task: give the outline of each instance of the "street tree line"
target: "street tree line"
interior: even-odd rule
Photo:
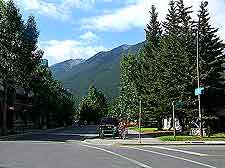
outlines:
[[[101,117],[105,117],[108,115],[109,103],[104,93],[99,90],[92,84],[89,87],[87,96],[84,96],[80,102],[78,111],[77,115],[78,113],[77,119],[78,117],[81,121],[85,121],[85,120],[89,123],[91,122],[98,123],[99,119],[103,118]]]
[[[40,64],[44,53],[42,50],[38,49],[38,43],[39,31],[34,16],[29,16],[25,22],[23,19],[19,9],[12,0],[6,1],[1,0],[0,3],[0,74],[1,86],[3,90],[1,101],[1,113],[0,118],[1,122],[0,127],[2,126],[3,134],[7,133],[8,118],[9,102],[13,106],[16,95],[16,89],[23,88],[26,95],[32,94],[31,100],[32,108],[27,115],[20,116],[26,124],[28,117],[37,126],[41,127],[45,125],[52,127],[71,123],[73,113],[75,110],[73,96],[66,90],[62,86],[58,81],[54,80],[50,71],[47,67]],[[12,102],[10,99],[13,97]]]
[[[201,96],[201,106],[203,117],[207,121],[218,117],[217,112],[224,109],[224,86],[223,67],[224,59],[222,41],[217,35],[218,29],[211,25],[210,15],[207,8],[208,2],[202,1],[199,8],[196,21],[192,17],[192,6],[185,6],[183,0],[169,1],[169,8],[164,22],[158,21],[158,13],[156,7],[152,5],[150,13],[150,18],[145,30],[146,34],[145,48],[140,51],[138,55],[129,54],[122,57],[121,62],[121,87],[120,96],[116,102],[120,110],[118,110],[117,116],[122,115],[121,110],[126,117],[137,119],[138,117],[139,101],[142,101],[143,119],[144,124],[150,121],[157,121],[159,128],[162,128],[162,119],[171,116],[172,108],[172,101],[180,102],[180,106],[177,106],[176,115],[184,129],[190,127],[192,122],[198,118],[198,103],[197,98],[194,94],[195,87],[197,89],[196,57],[197,49],[196,45],[198,39],[199,47],[199,59],[200,81],[200,86],[205,88],[205,94]]]

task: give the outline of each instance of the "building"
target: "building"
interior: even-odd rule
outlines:
[[[7,111],[6,116],[7,122],[7,128],[9,132],[21,131],[22,128],[23,130],[25,126],[30,125],[29,118],[29,112],[31,111],[32,107],[31,97],[30,97],[25,93],[24,89],[20,88],[16,89],[12,88],[9,88],[8,92]],[[1,135],[3,124],[3,105],[4,89],[2,85],[0,83],[0,133]]]

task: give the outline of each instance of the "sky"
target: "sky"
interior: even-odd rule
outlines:
[[[145,40],[145,34],[144,29],[149,20],[149,12],[151,5],[155,5],[158,12],[160,21],[164,21],[167,13],[169,0],[14,0],[19,8],[25,21],[29,15],[35,15],[40,33],[39,40],[39,46],[44,52],[44,58],[48,59],[50,65],[70,59],[76,59],[80,58],[87,59],[99,52],[109,50],[124,44],[135,44]],[[208,0],[210,6],[208,6],[211,18],[211,22],[214,27],[219,28],[218,36],[225,41],[225,0]],[[196,18],[201,0],[184,0],[184,3],[188,6],[192,6],[193,14],[192,13],[193,18]]]

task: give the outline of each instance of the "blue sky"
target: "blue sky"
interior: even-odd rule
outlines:
[[[152,4],[156,6],[159,16],[160,21],[163,21],[167,12],[169,0],[15,0],[25,19],[31,14],[35,16],[37,21],[40,32],[39,44],[40,48],[44,50],[45,54],[44,57],[48,59],[50,65],[69,59],[81,58],[86,59],[101,51],[106,51],[123,44],[134,44],[143,41],[145,37],[144,30],[146,24],[149,18],[149,14],[148,12]],[[218,35],[225,41],[225,0],[209,0],[209,11],[211,15],[211,21],[214,26],[220,29]],[[189,6],[193,6],[193,10],[197,11],[201,0],[183,0]],[[192,14],[194,19],[196,16],[196,12]]]

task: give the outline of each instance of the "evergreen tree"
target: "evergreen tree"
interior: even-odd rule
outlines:
[[[158,76],[160,72],[158,67],[157,58],[157,53],[160,46],[160,41],[162,37],[161,23],[158,20],[158,14],[154,5],[152,5],[150,13],[150,20],[146,30],[146,44],[144,50],[140,55],[141,65],[141,77],[142,96],[143,102],[144,120],[147,124],[149,119],[158,119],[158,123],[161,123],[161,113],[154,110],[157,105],[161,102],[157,96],[155,95],[158,93],[158,89],[156,88],[156,84],[158,80]]]
[[[190,100],[190,96],[193,95],[193,88],[192,83],[194,76],[195,70],[194,72],[193,64],[195,63],[194,52],[196,50],[193,50],[194,46],[193,30],[193,22],[190,16],[191,12],[191,7],[185,7],[183,1],[184,0],[179,0],[178,2],[170,1],[170,7],[164,23],[165,34],[161,41],[161,46],[160,50],[158,54],[158,63],[161,70],[160,80],[163,88],[166,88],[164,99],[167,99],[167,106],[171,108],[171,101],[181,101],[185,102]],[[179,110],[177,114],[178,118],[182,119],[187,116],[188,111]],[[181,124],[183,124],[181,120]]]
[[[177,12],[177,8],[176,4],[174,0],[172,0],[169,2],[169,6],[168,13],[166,16],[166,20],[163,24],[163,26],[165,30],[165,34],[168,35],[177,35],[179,31],[179,20]]]
[[[209,13],[207,8],[208,4],[208,1],[203,1],[200,6],[200,11],[199,9],[198,15],[199,21],[196,29],[199,36],[199,51],[200,83],[201,87],[207,88],[205,96],[202,96],[202,100],[203,108],[205,112],[204,115],[209,116],[215,116],[215,108],[217,111],[223,108],[224,96],[224,84],[223,71],[222,64],[224,63],[224,59],[222,43],[220,39],[216,34],[219,29],[213,28],[210,24],[210,18]]]
[[[146,39],[147,43],[151,43],[153,47],[157,48],[159,43],[160,38],[162,34],[161,26],[159,21],[158,20],[158,12],[156,12],[156,8],[153,4],[151,7],[151,11],[149,12],[150,14],[150,20],[146,27],[145,31],[146,33]],[[146,46],[145,47],[146,49]]]

